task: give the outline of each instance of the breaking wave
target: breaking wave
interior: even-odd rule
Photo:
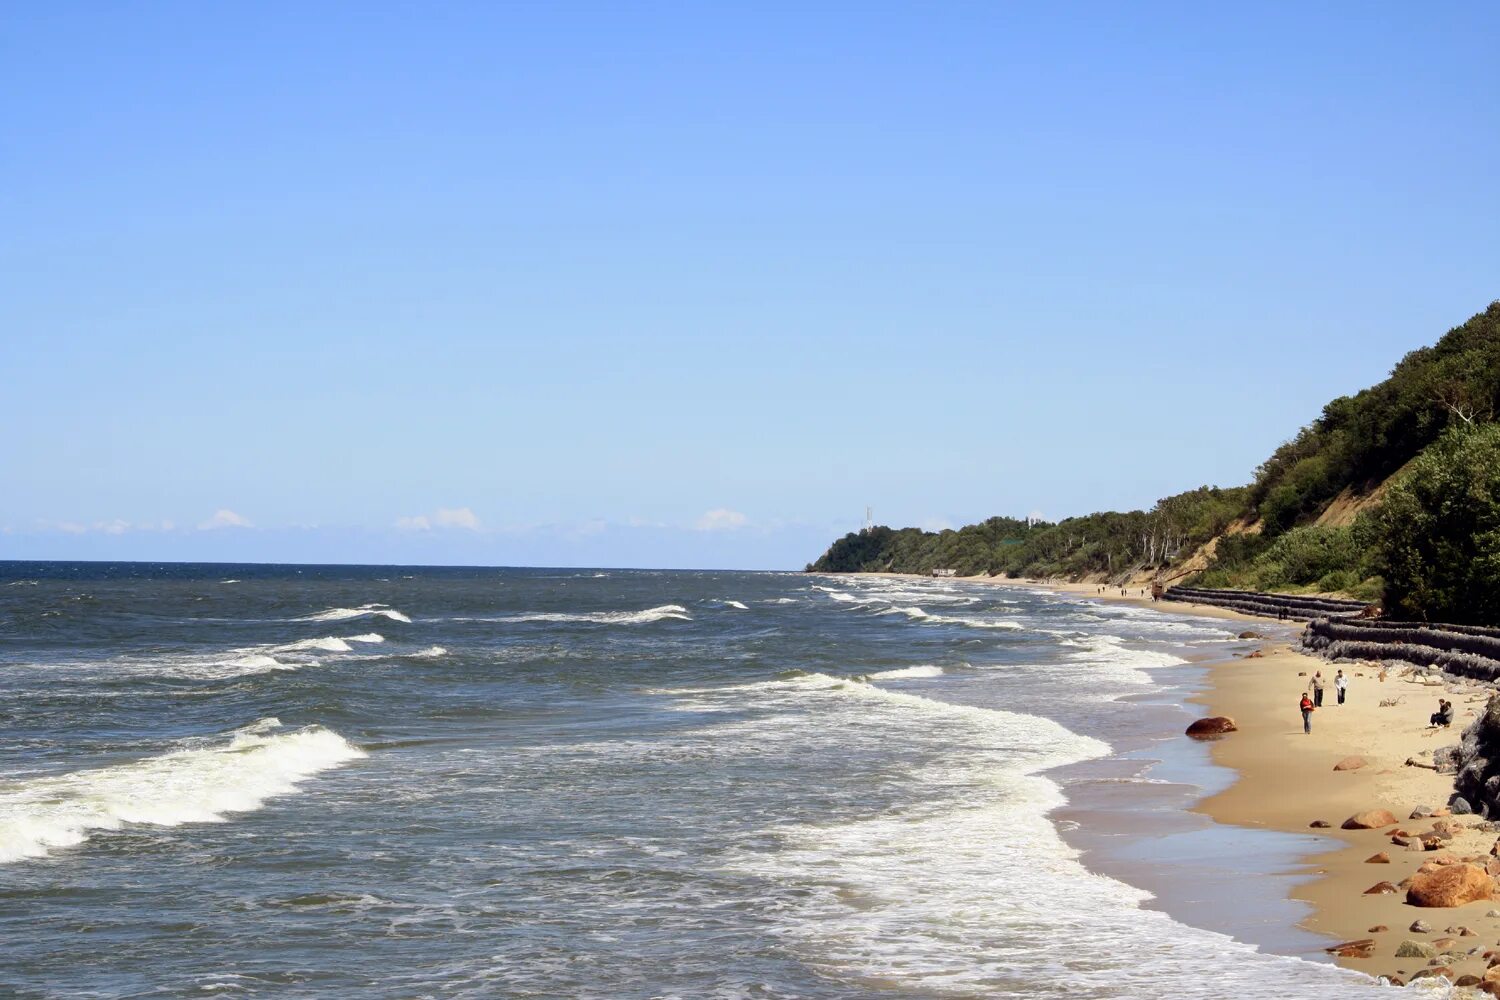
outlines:
[[[942,676],[945,672],[944,667],[932,665],[920,665],[875,672],[867,675],[870,681],[927,678]]]
[[[669,604],[638,611],[589,612],[585,613],[535,612],[484,618],[460,618],[454,620],[504,623],[509,622],[540,622],[606,624],[644,624],[669,619],[693,621],[686,608],[679,605]]]
[[[388,606],[379,604],[369,604],[356,608],[335,608],[302,617],[295,620],[310,621],[341,621],[364,617],[384,617],[392,621],[411,624],[411,619],[403,613]]]
[[[128,825],[172,827],[188,823],[222,822],[228,814],[257,810],[268,799],[294,792],[300,783],[318,773],[366,755],[335,732],[316,726],[289,732],[276,732],[282,724],[272,717],[238,730],[223,745],[183,749],[121,765],[0,784],[0,863],[47,856],[53,850],[81,845],[98,831],[117,830]]]

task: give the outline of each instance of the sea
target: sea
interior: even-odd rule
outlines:
[[[1180,830],[1183,807],[1226,776],[1181,735],[1182,700],[1203,677],[1199,662],[1235,649],[1234,624],[1022,588],[955,582],[783,573],[244,565],[0,563],[0,996],[32,998],[348,997],[353,998],[1324,998],[1384,996],[1370,978],[1335,967],[1285,919],[1281,937],[1224,915],[1285,904],[1285,886],[1243,870],[1260,846],[1288,870],[1303,843],[1234,841],[1218,859],[1201,826]],[[1111,829],[1122,796],[1147,812]],[[1213,898],[1195,910],[1193,887],[1207,884]]]

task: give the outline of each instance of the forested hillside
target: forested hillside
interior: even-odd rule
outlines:
[[[1150,511],[1105,512],[1039,525],[1002,516],[944,533],[879,527],[840,538],[808,569],[821,572],[884,571],[925,573],[945,567],[963,574],[1111,579],[1173,578],[1201,585],[1270,590],[1335,592],[1384,601],[1392,614],[1452,621],[1500,621],[1500,368],[1500,308],[1499,301],[1429,346],[1407,354],[1383,383],[1329,403],[1318,418],[1275,451],[1244,488],[1206,487],[1161,499]]]

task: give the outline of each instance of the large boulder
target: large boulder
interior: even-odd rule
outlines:
[[[1367,762],[1365,758],[1358,756],[1351,756],[1344,758],[1334,765],[1333,771],[1347,771],[1356,770],[1367,766]]]
[[[1376,944],[1375,939],[1363,939],[1346,942],[1324,949],[1329,953],[1341,958],[1371,958]]]
[[[1221,717],[1202,718],[1195,721],[1186,729],[1186,735],[1199,739],[1212,739],[1238,730],[1233,718]]]
[[[1351,816],[1342,823],[1342,828],[1348,830],[1374,829],[1395,824],[1397,820],[1393,814],[1385,809],[1375,809],[1361,812]]]
[[[1421,907],[1453,907],[1479,900],[1488,900],[1494,897],[1493,881],[1484,869],[1469,863],[1441,867],[1434,871],[1418,874],[1413,877],[1407,891],[1407,903]]]
[[[1435,958],[1438,951],[1429,943],[1406,939],[1398,946],[1394,954],[1397,958]]]

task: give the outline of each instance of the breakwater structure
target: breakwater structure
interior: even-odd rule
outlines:
[[[1216,606],[1256,616],[1286,620],[1309,621],[1320,618],[1335,618],[1354,617],[1370,614],[1370,605],[1358,601],[1312,596],[1264,593],[1251,591],[1194,588],[1174,586],[1163,591],[1162,599],[1183,603]]]
[[[1319,618],[1309,622],[1302,638],[1303,647],[1328,659],[1399,661],[1417,666],[1435,668],[1451,674],[1489,682],[1500,681],[1500,628],[1464,625],[1393,621],[1384,619],[1362,620]]]

